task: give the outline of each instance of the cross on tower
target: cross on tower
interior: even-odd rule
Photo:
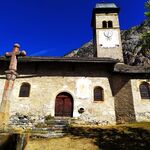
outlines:
[[[5,71],[6,75],[6,78],[9,80],[15,80],[17,75],[18,75],[16,71],[17,71],[17,57],[22,56],[26,56],[26,52],[24,51],[20,51],[20,45],[18,44],[14,44],[14,47],[12,52],[6,52],[5,56],[7,57],[11,57],[10,61],[9,70]]]

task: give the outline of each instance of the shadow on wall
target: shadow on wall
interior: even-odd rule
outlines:
[[[111,87],[115,102],[115,106],[116,120],[117,123],[134,122],[136,121],[136,118],[135,113],[133,100],[132,87],[130,79],[130,76],[124,75],[122,77],[122,74],[118,74],[113,76],[111,77],[113,78],[109,79],[109,80]]]

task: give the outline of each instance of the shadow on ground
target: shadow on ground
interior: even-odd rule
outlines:
[[[136,128],[128,127],[119,129],[115,128],[108,129],[96,128],[74,127],[69,127],[69,133],[72,135],[79,136],[79,138],[86,137],[93,138],[97,139],[95,140],[95,144],[99,146],[100,150],[150,150],[150,131],[145,129],[140,128]]]
[[[0,150],[24,150],[25,147],[27,143],[28,139],[28,134],[12,134],[6,133],[4,134],[0,134]]]
[[[0,135],[0,150],[16,150],[16,145],[17,142],[16,138],[17,140],[17,135],[15,134],[7,134],[3,135]]]

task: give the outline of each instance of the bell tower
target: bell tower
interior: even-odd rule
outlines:
[[[97,3],[95,8],[93,10],[92,22],[91,24],[93,28],[94,44],[94,55],[95,57],[104,58],[110,58],[120,60],[118,61],[123,62],[122,46],[121,41],[120,29],[118,16],[120,9],[113,3]]]

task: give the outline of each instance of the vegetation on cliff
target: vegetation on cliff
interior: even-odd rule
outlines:
[[[150,29],[148,29],[147,32],[142,35],[142,50],[143,54],[149,58],[150,60]],[[147,17],[147,21],[150,22],[150,0],[148,1],[147,1],[145,5],[147,9],[147,13],[146,11],[145,14]]]

